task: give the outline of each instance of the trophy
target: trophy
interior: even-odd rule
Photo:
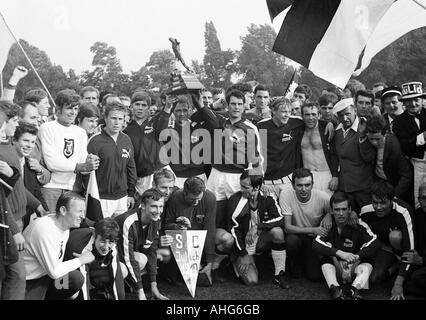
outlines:
[[[180,43],[177,39],[169,38],[169,39],[172,44],[172,48],[175,56],[175,60],[173,64],[169,87],[167,91],[168,94],[179,95],[191,93],[191,91],[197,91],[205,88],[204,87],[195,74],[186,64],[182,56],[180,49]],[[177,65],[179,61],[186,70],[187,71],[181,72]]]

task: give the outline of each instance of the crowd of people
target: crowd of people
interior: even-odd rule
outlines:
[[[15,102],[15,89],[28,71],[18,67],[3,89],[0,111],[0,300],[74,299],[121,300],[132,294],[138,298],[168,299],[161,291],[161,280],[173,285],[181,285],[183,280],[170,248],[174,240],[166,230],[207,230],[197,286],[214,286],[232,276],[248,287],[258,284],[260,273],[270,271],[255,258],[261,254],[269,255],[274,270],[273,283],[285,290],[292,290],[300,277],[325,282],[333,300],[359,300],[370,287],[382,282],[391,283],[389,299],[400,300],[409,295],[426,297],[426,98],[421,81],[389,86],[380,81],[369,90],[357,80],[350,80],[344,90],[334,87],[325,88],[317,100],[308,85],[299,85],[291,95],[272,97],[268,87],[257,83],[237,83],[228,88],[204,89],[177,96],[166,90],[160,94],[141,88],[128,97],[112,91],[99,92],[95,87],[85,87],[78,93],[70,88],[57,92],[53,106],[47,92],[39,88],[29,89],[21,101]],[[93,221],[86,201],[89,177],[94,171],[98,187],[102,217]]]

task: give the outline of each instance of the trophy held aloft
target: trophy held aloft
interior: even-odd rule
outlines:
[[[186,64],[184,60],[180,51],[180,44],[177,40],[173,38],[169,38],[172,44],[173,51],[175,56],[175,61],[172,68],[173,70],[171,74],[170,82],[169,87],[167,91],[168,94],[178,95],[187,94],[192,91],[196,91],[204,89],[204,85],[200,82],[196,75]],[[178,69],[177,64],[179,61],[186,70],[182,72]]]

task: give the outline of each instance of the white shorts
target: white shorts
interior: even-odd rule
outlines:
[[[206,188],[215,194],[217,201],[221,201],[229,199],[233,195],[241,190],[240,182],[240,178],[241,174],[239,173],[232,173],[222,172],[214,168],[212,168],[210,175],[207,181]]]
[[[100,199],[100,202],[104,218],[114,217],[123,213],[127,211],[128,209],[127,205],[127,201],[128,197],[127,196],[123,197],[123,198],[115,200]]]
[[[186,178],[176,177],[175,184],[175,186],[181,189],[183,189],[185,181],[189,178]],[[207,181],[207,178],[206,174],[203,173],[203,174],[195,176],[203,180],[203,181],[206,185]]]
[[[264,192],[268,195],[275,197],[278,201],[281,192],[292,192],[293,190],[293,186],[291,180],[291,175],[289,175],[282,178],[275,180],[264,180],[264,186],[262,190]],[[272,194],[268,191],[273,190],[275,194]]]

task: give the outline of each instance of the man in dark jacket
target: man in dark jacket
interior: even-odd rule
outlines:
[[[368,280],[373,268],[372,263],[375,254],[379,248],[379,242],[376,235],[372,233],[368,226],[362,221],[354,225],[350,223],[351,209],[348,196],[344,193],[339,191],[334,193],[330,200],[330,206],[333,217],[332,227],[326,236],[317,236],[313,243],[313,248],[321,257],[321,269],[330,291],[332,298],[338,300],[347,298],[356,300],[363,299],[359,290],[368,288]],[[342,289],[341,284],[348,284],[351,283],[350,289],[346,294]],[[341,280],[339,285],[338,277]]]
[[[397,138],[391,133],[386,133],[386,123],[381,115],[376,115],[369,118],[367,121],[365,132],[361,138],[360,151],[364,159],[370,160],[374,167],[375,178],[389,181],[395,187],[395,196],[413,206],[413,170],[411,165],[401,150],[400,144]]]
[[[374,182],[371,188],[372,203],[363,207],[360,213],[361,220],[366,223],[377,236],[382,245],[375,258],[371,279],[372,283],[379,283],[385,280],[393,274],[392,270],[398,269],[398,273],[394,282],[391,294],[391,300],[397,300],[404,299],[403,286],[405,280],[412,267],[405,260],[398,258],[405,252],[414,250],[415,241],[415,237],[410,209],[402,202],[394,199],[394,187],[388,182],[384,181]]]
[[[121,214],[132,208],[135,202],[134,196],[135,194],[136,172],[134,157],[134,151],[132,143],[129,137],[121,131],[126,111],[123,105],[116,103],[106,105],[104,119],[106,124],[102,128],[100,133],[94,135],[90,140],[87,148],[88,152],[99,157],[100,163],[98,170],[96,172],[96,177],[98,184],[100,199],[104,218]]]
[[[129,136],[132,142],[134,150],[136,169],[138,178],[136,184],[137,197],[139,196],[146,190],[152,187],[153,173],[157,170],[167,166],[165,162],[160,159],[160,150],[163,144],[160,140],[160,135],[162,131],[168,127],[172,104],[169,97],[164,109],[153,117],[150,116],[149,108],[151,104],[151,98],[146,92],[135,92],[132,97],[131,101],[132,103],[133,119],[123,132]]]

